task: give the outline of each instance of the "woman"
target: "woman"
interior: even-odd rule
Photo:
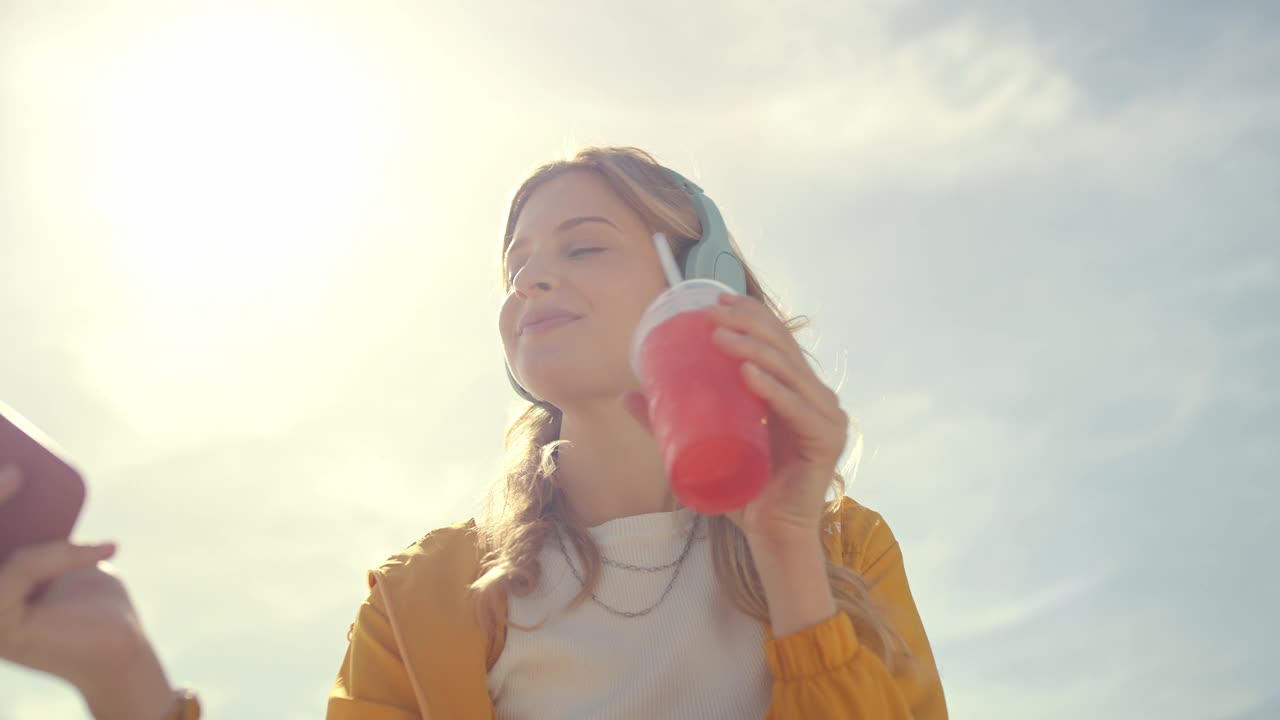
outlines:
[[[521,387],[535,400],[507,430],[508,465],[487,518],[434,531],[368,575],[371,592],[352,627],[350,647],[329,699],[329,719],[644,717],[942,718],[946,713],[940,682],[893,537],[879,516],[846,498],[836,464],[845,446],[849,423],[836,395],[813,374],[793,336],[798,324],[784,322],[748,269],[747,297],[727,298],[715,311],[720,347],[744,361],[743,379],[769,406],[774,473],[762,495],[736,514],[707,518],[673,507],[658,446],[649,432],[643,395],[627,361],[630,338],[644,309],[667,285],[651,234],[665,232],[679,261],[702,233],[689,195],[647,154],[631,148],[589,148],[572,159],[540,167],[517,189],[509,209],[503,248],[504,301],[498,323],[509,367]],[[544,331],[523,332],[524,321],[558,315],[566,319]],[[823,502],[833,485],[839,502]]]
[[[746,297],[725,297],[713,311],[720,348],[743,360],[743,382],[767,404],[773,467],[764,492],[739,512],[707,517],[675,505],[648,421],[645,399],[627,361],[630,337],[644,309],[667,285],[651,234],[665,232],[679,261],[702,233],[689,194],[646,153],[632,148],[591,148],[538,169],[517,189],[508,214],[502,261],[507,296],[497,319],[509,370],[522,395],[534,400],[507,430],[507,465],[485,518],[435,530],[367,575],[370,591],[349,631],[349,647],[329,696],[329,720],[396,720],[458,718],[688,717],[693,718],[945,718],[945,702],[931,651],[908,587],[899,546],[880,516],[845,497],[838,463],[850,425],[836,395],[812,372],[792,334],[803,325],[783,319],[748,268]],[[13,586],[1,599],[0,655],[59,674],[80,686],[92,708],[108,702],[102,691],[114,671],[97,662],[75,664],[50,627],[34,629],[36,612],[18,613],[11,598],[37,578],[85,575],[105,586],[102,628],[137,628],[122,589],[93,566],[107,551],[63,545],[62,555],[0,567],[0,587]],[[141,633],[116,633],[139,663],[138,696],[159,707],[172,692]],[[61,577],[43,603],[58,599]],[[194,701],[178,699],[189,715]],[[50,652],[30,654],[42,642]]]

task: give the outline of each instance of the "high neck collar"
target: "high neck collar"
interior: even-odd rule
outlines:
[[[687,534],[696,514],[692,508],[685,507],[676,510],[627,516],[613,519],[586,529],[596,541],[625,537],[660,537],[665,536],[682,537]]]

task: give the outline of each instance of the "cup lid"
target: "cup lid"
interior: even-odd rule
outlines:
[[[695,311],[718,303],[720,295],[725,293],[738,294],[733,289],[724,283],[715,280],[703,278],[694,278],[683,281],[664,290],[650,305],[642,316],[632,337],[630,359],[633,372],[639,378],[639,358],[641,345],[649,332],[662,323],[674,316],[684,312]]]

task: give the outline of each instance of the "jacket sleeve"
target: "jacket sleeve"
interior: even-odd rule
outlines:
[[[940,679],[925,631],[909,589],[900,547],[880,516],[847,500],[841,515],[842,534],[841,543],[847,565],[858,570],[868,582],[872,600],[884,608],[891,623],[902,638],[912,656],[909,666],[893,674],[873,652],[860,644],[848,615],[842,612],[814,626],[780,638],[768,638],[765,648],[766,657],[774,678],[773,699],[767,717],[776,720],[799,720],[803,718],[843,718],[862,720],[945,720],[947,713]]]
[[[370,595],[362,604],[349,634],[349,646],[328,698],[326,720],[420,720],[418,706],[409,676],[401,659],[400,650],[382,602],[380,589],[376,588],[376,575],[369,573]]]

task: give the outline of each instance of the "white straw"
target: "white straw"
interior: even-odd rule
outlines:
[[[683,278],[680,270],[677,265],[664,233],[658,232],[653,235],[654,242],[660,259],[669,283],[669,285],[673,286],[681,282]]]

